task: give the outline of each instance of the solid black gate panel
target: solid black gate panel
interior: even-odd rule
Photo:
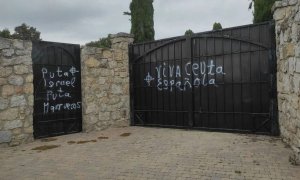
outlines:
[[[277,134],[278,125],[276,118],[276,87],[275,83],[276,67],[273,26],[271,22],[258,24],[196,34],[192,36],[176,37],[158,41],[130,45],[130,81],[131,103],[131,121],[132,125],[205,129],[214,130]]]
[[[34,130],[34,137],[38,138],[54,136],[79,132],[82,130],[81,85],[80,46],[78,45],[39,41],[37,42],[33,42],[32,57],[33,62],[34,86],[34,114],[33,118]]]

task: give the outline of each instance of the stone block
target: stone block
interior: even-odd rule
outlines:
[[[284,8],[279,8],[281,9],[276,9],[276,10],[273,15],[274,20],[278,21],[279,20],[283,19],[284,18],[286,13],[286,9]]]
[[[9,100],[4,98],[0,97],[0,110],[6,109],[7,108],[9,104]]]
[[[19,64],[30,65],[32,64],[32,59],[30,55],[26,55],[24,56],[16,57],[18,58],[16,62],[15,63],[15,64]],[[33,68],[28,68],[29,70],[29,72],[31,72],[30,69],[32,69]]]
[[[300,58],[300,43],[298,43],[295,47],[295,57]]]
[[[6,49],[11,47],[11,43],[12,44],[10,39],[8,39],[0,37],[0,49]]]
[[[295,71],[298,73],[300,73],[300,59],[296,59],[296,64]]]
[[[2,88],[2,96],[5,97],[12,95],[15,93],[15,89],[14,86],[10,85],[4,85]]]
[[[117,62],[113,60],[112,60],[108,62],[109,66],[109,68],[116,68],[117,66]]]
[[[29,106],[33,106],[34,104],[34,99],[33,95],[29,95],[27,99],[28,100],[28,104]]]
[[[18,128],[22,127],[22,121],[20,120],[11,120],[13,121],[9,121],[5,122],[4,127],[5,130],[9,130]]]
[[[11,132],[9,131],[0,131],[0,145],[2,143],[6,143],[11,142],[12,136]]]
[[[15,95],[11,97],[10,103],[10,107],[16,107],[23,106],[27,105],[26,99],[25,99],[24,95],[17,96]]]
[[[112,51],[107,49],[105,50],[103,50],[103,58],[111,59],[113,55],[112,56]]]
[[[288,67],[289,74],[293,74],[295,70],[295,67],[296,63],[295,58],[292,57],[288,59],[289,69]]]
[[[121,119],[122,115],[121,117],[121,112],[120,111],[116,111],[116,112],[111,113],[111,119],[113,120],[117,120]]]
[[[116,128],[123,127],[128,127],[129,125],[129,121],[122,119],[120,120],[118,120],[114,122],[113,127],[118,127]]]
[[[33,127],[32,126],[30,127],[24,128],[24,133],[28,134],[32,134],[33,132]]]
[[[88,104],[85,111],[85,114],[96,113],[98,112],[98,106],[95,104],[91,104],[93,103],[89,104]]]
[[[23,89],[24,91],[24,93],[29,94],[33,94],[33,84],[29,83],[28,83],[26,84],[25,84]]]
[[[121,77],[128,77],[129,76],[127,72],[120,72],[119,75]]]
[[[88,55],[95,54],[96,53],[96,49],[98,48],[95,47],[86,46],[82,48],[82,54],[84,55]]]
[[[0,77],[7,77],[12,74],[12,70],[13,71],[11,67],[0,67]]]
[[[0,86],[3,85],[7,84],[7,82],[6,78],[0,78]]]
[[[293,42],[298,42],[299,38],[299,25],[295,23],[293,23],[292,26],[291,30],[291,34],[290,37]]]
[[[33,74],[30,74],[26,76],[25,81],[25,82],[30,83],[34,82],[33,81]]]
[[[284,45],[283,50],[283,58],[294,57],[295,55],[295,49],[294,44],[290,43],[286,43],[288,44]]]
[[[291,29],[289,28],[285,30],[282,34],[283,34],[283,38],[284,42],[290,42],[291,40]]]
[[[108,78],[104,78],[100,77],[100,78],[96,80],[97,84],[102,85],[106,84],[106,82]]]
[[[10,108],[1,112],[0,113],[0,120],[9,120],[7,121],[11,120],[15,120],[18,116],[18,108]]]
[[[100,112],[99,115],[99,120],[101,121],[105,121],[110,120],[110,114],[112,113],[108,112]]]
[[[18,75],[12,75],[10,76],[9,76],[8,80],[9,84],[10,84],[14,85],[19,86],[23,85],[24,81],[23,77]]]
[[[297,13],[295,16],[294,21],[298,23],[300,22],[300,13]]]
[[[109,99],[108,103],[109,105],[113,105],[119,103],[120,101],[120,97],[118,96],[110,96]]]
[[[292,6],[296,4],[297,4],[298,0],[289,0],[288,2],[290,6]]]
[[[12,57],[12,58],[1,57],[0,59],[0,63],[3,67],[8,66],[15,65],[15,58]]]
[[[14,39],[13,42],[13,47],[17,49],[24,49],[24,44],[22,40],[20,40]]]
[[[5,57],[11,57],[14,53],[14,49],[3,49],[2,51],[2,55]]]
[[[84,62],[87,67],[92,68],[98,67],[100,64],[100,62],[96,59],[93,57],[91,57]]]
[[[96,97],[99,98],[106,97],[107,96],[107,92],[103,91],[102,91],[98,93],[96,93]]]
[[[22,129],[20,128],[13,128],[15,129],[10,129],[13,135],[14,138],[16,134],[17,135],[18,135],[22,133]]]
[[[102,68],[101,67],[100,74],[103,78],[104,77],[110,76],[114,73],[112,73],[113,71],[108,69]]]
[[[32,48],[32,41],[23,41],[23,42],[25,49],[31,50]]]
[[[16,86],[14,87],[15,91],[15,94],[23,94],[24,91],[22,90],[24,90],[23,87],[24,86]]]
[[[118,85],[112,84],[111,89],[112,94],[122,94],[122,86]]]
[[[122,61],[123,59],[123,51],[121,50],[114,50],[114,55],[113,59],[116,61]]]
[[[22,74],[25,74],[29,72],[29,70],[28,66],[24,65],[16,65],[15,64],[14,69],[15,74],[20,74],[18,75]]]
[[[88,125],[94,124],[98,122],[98,117],[95,115],[91,116],[90,114],[86,120],[86,124],[90,124]]]
[[[100,61],[100,68],[108,68],[109,67],[108,64],[108,59],[106,58],[101,58]]]
[[[31,51],[25,50],[15,50],[15,54],[18,56],[30,55],[31,53]]]

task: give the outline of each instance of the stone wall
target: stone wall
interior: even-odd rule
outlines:
[[[33,80],[32,65],[31,52],[32,46],[31,42],[26,41],[3,39],[5,38],[0,38],[0,146],[7,145],[17,145],[24,142],[32,141],[33,137],[33,126],[32,124],[33,120],[32,116],[33,110]]]
[[[113,126],[129,126],[129,90],[128,57],[128,44],[133,42],[132,36],[124,33],[120,33],[112,36],[112,49],[105,49],[90,47],[83,47],[81,51],[82,84],[83,124],[83,131],[88,132],[96,130],[101,130]],[[27,142],[33,141],[33,104],[34,102],[33,85],[32,60],[31,55],[32,47],[32,43],[28,41],[14,40],[0,38],[0,146],[12,146]]]
[[[291,145],[295,153],[290,159],[294,163],[299,163],[300,157],[300,10],[299,12],[300,4],[300,0],[282,0],[275,3],[273,7],[274,15],[276,26],[275,33],[276,31],[277,60],[277,77],[279,120],[281,135],[284,141]]]
[[[83,130],[87,132],[95,130],[101,130],[113,126],[129,126],[129,85],[128,62],[128,44],[133,42],[133,38],[129,34],[120,33],[112,36],[112,49],[105,49],[90,47],[84,47],[81,52],[82,80],[82,88],[83,120]]]

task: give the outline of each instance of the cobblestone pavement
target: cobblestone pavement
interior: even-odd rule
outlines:
[[[266,136],[249,135],[172,129],[133,127],[127,127],[125,128],[112,128],[101,132],[85,133],[80,133],[41,140],[37,140],[32,143],[16,147],[0,148],[0,179],[4,180],[9,179],[17,180],[22,179],[36,179],[40,180],[47,179],[51,180],[68,179],[82,179],[86,180],[95,179],[157,179],[161,180],[166,179],[279,179],[300,179],[300,166],[293,166],[288,161],[288,156],[291,150],[282,143],[280,139]]]

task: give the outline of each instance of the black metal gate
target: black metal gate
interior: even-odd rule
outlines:
[[[201,33],[188,36],[177,37],[145,43],[134,44],[129,47],[130,65],[131,122],[132,125],[168,127],[189,128],[214,130],[248,132],[270,134],[278,134],[276,84],[276,65],[274,41],[274,27],[272,22],[260,23],[262,24],[249,25],[214,31]]]
[[[32,55],[34,80],[34,113],[33,117],[34,133],[34,137],[38,138],[54,136],[78,132],[82,131],[82,120],[81,97],[80,49],[80,45],[57,43],[40,41],[33,43]]]

